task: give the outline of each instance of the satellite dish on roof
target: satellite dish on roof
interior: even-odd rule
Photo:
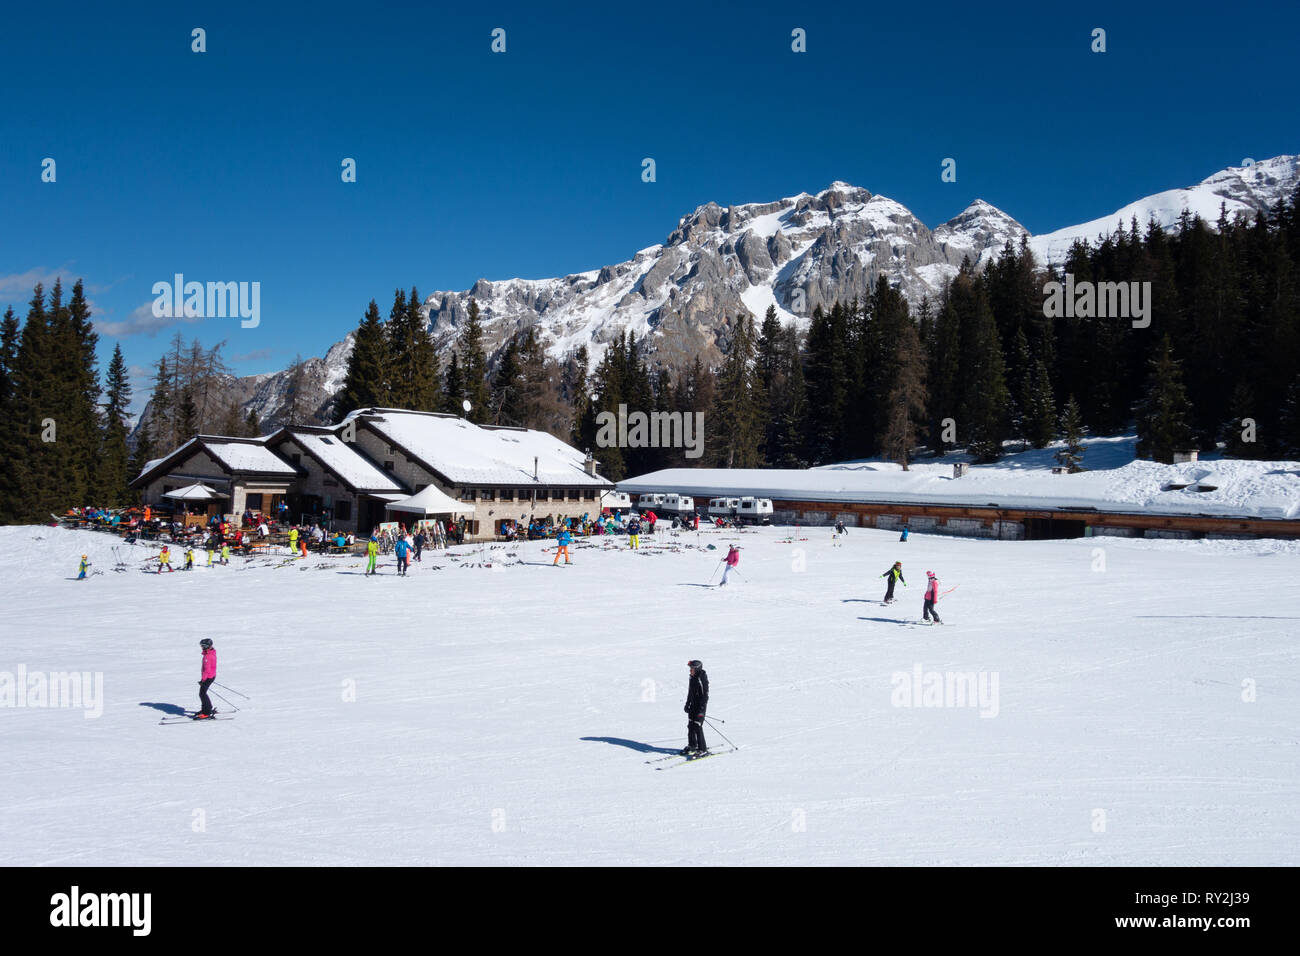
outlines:
[[[470,413],[471,407],[470,400],[466,399],[462,402],[462,406],[466,414]]]

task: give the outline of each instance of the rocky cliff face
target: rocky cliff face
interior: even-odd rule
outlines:
[[[486,344],[495,351],[517,332],[536,326],[551,355],[559,358],[586,344],[594,367],[607,344],[627,330],[646,340],[653,361],[675,367],[698,357],[715,365],[727,350],[737,316],[761,317],[772,304],[783,321],[805,326],[813,310],[839,300],[864,299],[883,272],[914,306],[925,296],[935,297],[966,257],[982,267],[1006,245],[1026,236],[1041,265],[1060,263],[1075,239],[1094,240],[1136,217],[1142,228],[1152,218],[1168,228],[1185,208],[1214,223],[1223,204],[1229,215],[1274,209],[1300,183],[1300,156],[1283,156],[1251,165],[1226,169],[1191,187],[1164,192],[1132,203],[1103,218],[1034,238],[1007,213],[977,198],[957,217],[931,230],[898,202],[841,181],[814,195],[806,193],[772,202],[727,206],[707,203],[681,219],[663,243],[643,249],[627,261],[554,279],[479,281],[467,291],[436,291],[424,301],[430,329],[445,356],[467,315],[470,299],[478,301],[484,322]],[[308,360],[307,391],[322,417],[330,396],[341,386],[351,345],[351,334],[321,359]],[[285,410],[289,371],[233,383],[265,423],[279,422]]]

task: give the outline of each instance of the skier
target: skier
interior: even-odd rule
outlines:
[[[220,563],[223,565],[228,565],[230,557],[230,548],[229,544],[223,541],[220,552],[221,556]]]
[[[398,576],[405,576],[407,565],[407,557],[409,546],[404,535],[396,540],[394,547],[394,553],[397,560]]]
[[[627,528],[629,536],[629,544],[632,549],[639,549],[639,539],[641,528],[640,521],[634,516],[630,521]]]
[[[185,557],[186,561],[185,566],[183,570],[188,571],[192,570],[194,566],[194,552],[192,546],[187,546]]]
[[[162,573],[164,566],[169,573],[175,570],[171,567],[171,558],[168,546],[164,544],[159,556],[159,565],[157,573]]]
[[[565,560],[566,565],[571,563],[569,552],[569,546],[571,542],[571,532],[566,528],[562,528],[557,537],[557,547],[553,565],[557,565],[562,554]]]
[[[935,605],[938,599],[938,580],[933,571],[927,571],[928,585],[924,596],[923,617],[927,622],[932,615],[934,623],[941,624]]]
[[[724,560],[724,569],[722,579],[719,586],[724,586],[727,582],[728,573],[737,566],[739,561],[739,547],[730,544],[728,552]]]
[[[901,535],[899,541],[901,542],[905,542],[908,540],[909,530],[905,523],[902,529]]]
[[[215,537],[210,535],[205,543],[207,558],[207,567],[211,567],[213,563],[214,554],[216,547]]]
[[[414,561],[421,562],[421,556],[426,540],[423,530],[419,530],[413,539],[414,545]]]
[[[298,529],[295,525],[289,532],[289,549],[291,553],[298,551],[297,544],[299,533]]]
[[[903,576],[901,562],[896,561],[893,566],[880,576],[887,578],[887,591],[885,595],[883,603],[888,604],[895,602],[894,591],[896,582],[901,582],[907,586]]]
[[[199,642],[202,649],[202,663],[201,678],[199,682],[199,692],[201,709],[194,719],[201,719],[210,718],[215,712],[208,694],[208,689],[215,680],[217,663],[216,653],[211,639],[205,638]]]
[[[846,529],[842,520],[837,519],[832,537],[834,547],[838,547],[841,546],[839,539],[846,534]]]
[[[703,732],[703,724],[707,709],[709,689],[708,678],[699,660],[690,660],[688,664],[690,677],[687,700],[684,709],[688,717],[688,745],[680,752],[684,755],[701,754],[708,751]]]
[[[83,554],[80,559],[78,577],[77,575],[77,580],[84,580],[87,576],[87,570],[90,565],[87,555]]]
[[[365,575],[377,574],[378,541],[376,536],[372,534],[367,545],[367,550],[368,560]]]

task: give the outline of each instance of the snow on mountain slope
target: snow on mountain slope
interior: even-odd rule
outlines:
[[[1300,543],[1119,541],[1080,541],[998,542],[854,530],[834,549],[828,529],[807,530],[794,555],[782,529],[646,538],[641,552],[575,543],[572,567],[553,568],[541,542],[522,543],[503,568],[467,568],[473,548],[426,554],[402,580],[385,557],[377,578],[362,578],[360,558],[258,559],[164,575],[140,573],[153,550],[88,531],[0,527],[0,596],[8,615],[0,655],[0,751],[0,825],[8,865],[699,865],[1295,865],[1300,862],[1298,646]],[[701,658],[712,681],[709,711],[740,750],[684,766],[662,758],[684,744],[685,661]],[[103,677],[94,707],[15,706],[14,679],[75,671]],[[159,726],[159,717],[196,706],[200,637],[214,638],[218,659],[219,692],[241,709],[233,721]],[[941,578],[943,627],[915,627],[928,568]],[[725,588],[706,588],[720,551],[739,543],[743,560]],[[882,608],[880,573],[897,558],[906,568],[900,603]],[[72,581],[82,551],[98,574]],[[115,544],[134,569],[112,572]],[[1259,692],[1242,700],[1247,677]]]
[[[771,304],[781,318],[805,328],[815,307],[867,296],[882,273],[916,306],[925,296],[936,297],[966,258],[982,268],[1007,245],[1026,237],[1040,264],[1059,265],[1075,238],[1091,241],[1136,217],[1142,229],[1152,217],[1163,227],[1172,227],[1185,207],[1213,225],[1224,202],[1229,215],[1274,209],[1300,183],[1300,156],[1281,156],[1248,166],[1227,168],[1188,188],[1171,190],[1129,204],[1108,216],[1035,237],[1007,213],[978,198],[954,218],[931,230],[898,202],[839,180],[815,195],[806,192],[774,201],[723,206],[709,202],[683,217],[664,242],[642,249],[626,261],[557,278],[480,280],[466,291],[434,291],[423,304],[431,332],[444,352],[451,347],[466,317],[471,298],[479,303],[488,347],[496,351],[515,334],[534,326],[552,356],[560,358],[586,345],[593,368],[610,342],[627,331],[643,339],[653,362],[680,368],[698,357],[714,365],[728,349],[737,316],[760,318]],[[324,358],[308,360],[309,388],[318,408],[341,386],[351,345],[351,334]],[[245,389],[252,394],[245,405],[272,422],[285,406],[288,373],[278,373]]]
[[[1099,237],[1112,233],[1119,228],[1130,229],[1132,220],[1136,219],[1139,229],[1145,232],[1149,221],[1154,220],[1165,229],[1174,226],[1184,209],[1213,225],[1219,219],[1221,207],[1225,208],[1229,220],[1239,213],[1252,217],[1258,212],[1268,212],[1277,208],[1281,201],[1293,194],[1300,181],[1300,156],[1280,156],[1251,165],[1227,168],[1188,188],[1168,190],[1123,206],[1111,215],[1035,237],[1030,240],[1030,246],[1040,264],[1060,265],[1073,242],[1080,239],[1094,244]]]

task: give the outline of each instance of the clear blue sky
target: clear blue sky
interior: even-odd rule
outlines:
[[[1226,4],[706,3],[302,4],[296,13],[275,3],[21,4],[6,10],[0,36],[0,302],[23,313],[36,278],[86,279],[107,355],[119,340],[132,367],[151,366],[174,329],[145,321],[153,283],[183,272],[188,280],[260,281],[262,320],[255,330],[225,318],[181,324],[187,338],[227,342],[241,374],[281,368],[297,354],[319,355],[354,326],[372,296],[386,313],[395,286],[463,290],[476,280],[560,275],[616,262],[666,237],[681,216],[704,202],[761,202],[846,180],[899,200],[933,227],[983,197],[1038,233],[1097,217],[1143,195],[1195,182],[1226,165],[1300,150],[1296,75],[1300,6],[1292,2]],[[342,158],[357,159],[358,183],[340,182]],[[1108,52],[1090,53],[1092,28],[1106,28]],[[940,182],[942,158],[957,159],[957,183]],[[190,52],[193,27],[207,30],[207,53]],[[57,183],[39,181],[44,157],[57,161]],[[657,161],[657,183],[641,182],[641,159]],[[807,31],[807,53],[791,52],[791,30]],[[507,53],[489,50],[495,27],[506,29]]]

